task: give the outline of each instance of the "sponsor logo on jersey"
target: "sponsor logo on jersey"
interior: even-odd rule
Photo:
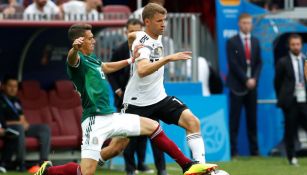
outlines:
[[[149,37],[146,35],[145,35],[140,39],[140,43],[142,43],[142,44],[147,40],[149,40]]]

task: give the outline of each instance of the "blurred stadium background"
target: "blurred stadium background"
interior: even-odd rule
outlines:
[[[234,175],[245,174],[288,174],[299,175],[307,172],[307,159],[302,159],[300,168],[288,167],[286,159],[278,156],[284,156],[284,149],[281,145],[283,138],[284,129],[283,125],[284,119],[280,110],[276,106],[276,98],[273,86],[274,64],[278,58],[286,53],[285,41],[290,32],[300,33],[306,42],[307,36],[306,18],[307,14],[306,1],[302,0],[199,0],[179,1],[165,0],[165,7],[169,11],[165,38],[166,54],[187,50],[193,51],[193,59],[189,62],[178,62],[166,66],[165,84],[168,95],[175,95],[184,101],[201,120],[203,136],[205,140],[208,161],[218,162],[222,168]],[[14,13],[7,14],[3,11],[9,6],[10,0],[0,0],[0,80],[7,73],[17,74],[21,85],[20,97],[24,106],[25,113],[31,123],[47,123],[52,129],[52,151],[50,155],[50,159],[61,161],[79,160],[81,139],[80,128],[81,104],[71,85],[67,80],[65,65],[66,53],[71,46],[67,36],[67,29],[74,23],[81,20],[93,25],[93,30],[97,40],[96,51],[103,61],[109,61],[112,49],[125,40],[125,23],[134,10],[146,4],[147,0],[103,0],[103,5],[99,7],[99,17],[65,15],[61,17],[54,15],[26,17],[21,12],[33,1],[29,0],[17,1],[16,6],[21,8]],[[260,158],[248,158],[249,154],[245,124],[243,116],[239,134],[239,155],[248,157],[231,160],[228,130],[228,113],[227,86],[221,94],[213,94],[209,96],[203,96],[201,84],[198,80],[198,69],[202,69],[198,63],[198,57],[204,57],[219,74],[224,82],[228,70],[225,47],[226,40],[238,32],[237,22],[239,14],[245,12],[252,14],[254,26],[253,35],[259,39],[261,44],[263,65],[258,90],[258,131]],[[168,135],[177,143],[184,153],[189,154],[184,131],[176,127],[162,124]],[[123,174],[123,158],[119,156],[108,162],[101,174]],[[33,150],[26,156],[29,161],[37,159],[38,142],[33,138],[27,138],[27,148]],[[300,131],[298,150],[304,156],[307,146],[306,132]],[[150,147],[147,147],[146,162],[152,165],[153,159]],[[179,174],[176,166],[169,164],[169,174]],[[67,0],[54,0],[58,6]],[[304,43],[303,53],[307,53],[307,43]],[[168,164],[173,162],[167,157]]]

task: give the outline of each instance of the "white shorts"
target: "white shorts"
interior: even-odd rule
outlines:
[[[130,136],[136,136],[140,135],[140,118],[138,115],[123,113],[114,113],[108,115],[87,117],[87,119],[82,122],[82,139],[81,154],[81,158],[86,158],[93,159],[98,161],[101,156],[100,155],[101,148],[105,140],[112,137],[121,136],[125,137]]]

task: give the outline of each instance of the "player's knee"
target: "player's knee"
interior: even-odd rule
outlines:
[[[159,123],[158,122],[148,118],[142,117],[140,117],[141,123],[141,135],[145,135],[149,136],[150,135],[155,131],[156,131],[156,130],[159,125]]]
[[[156,131],[157,127],[159,127],[159,123],[156,121],[152,120],[151,124],[151,128],[150,128],[152,132]]]
[[[189,118],[190,119],[186,121],[186,127],[187,125],[186,129],[190,132],[199,132],[200,130],[200,122],[198,118],[194,116],[193,116]]]

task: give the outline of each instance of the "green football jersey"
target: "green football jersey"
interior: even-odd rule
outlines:
[[[92,53],[91,55],[87,56],[78,51],[80,58],[79,66],[73,67],[67,64],[67,72],[70,79],[71,79],[77,90],[80,93],[82,102],[83,112],[81,121],[84,121],[88,117],[96,115],[104,115],[113,113],[114,111],[113,106],[112,108],[110,104],[109,93],[109,85],[103,72],[101,68],[102,62],[97,59],[96,55]]]

